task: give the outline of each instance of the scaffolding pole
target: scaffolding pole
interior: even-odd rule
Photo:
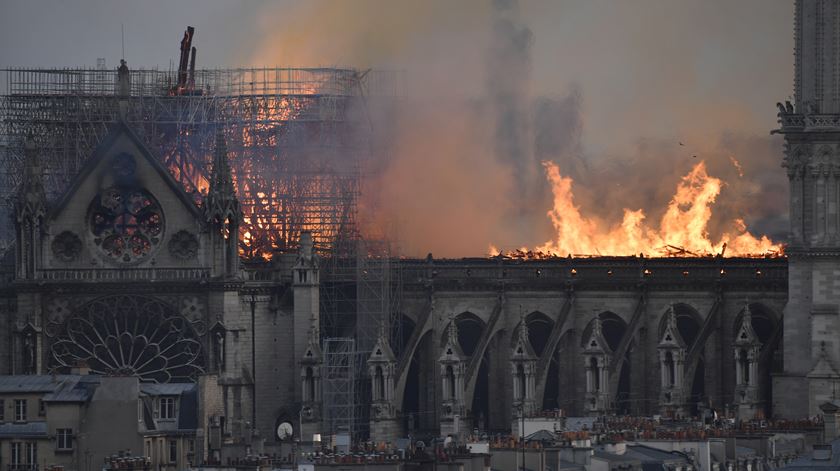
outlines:
[[[356,423],[355,418],[356,407],[355,402],[356,394],[355,390],[358,366],[357,355],[353,338],[324,338],[324,370],[322,375],[323,425],[323,429],[330,434],[335,434],[344,432],[354,435]]]

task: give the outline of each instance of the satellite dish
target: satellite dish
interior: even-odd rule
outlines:
[[[285,440],[291,438],[293,435],[293,428],[291,424],[287,422],[282,422],[284,423],[279,424],[276,430],[277,437],[281,440]]]

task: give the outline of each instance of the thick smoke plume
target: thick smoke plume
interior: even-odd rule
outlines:
[[[680,179],[702,159],[710,175],[724,181],[708,228],[713,238],[740,217],[752,232],[780,240],[786,232],[787,181],[780,167],[781,141],[767,134],[774,125],[773,103],[790,92],[791,58],[777,51],[790,49],[789,38],[792,8],[782,2],[770,4],[754,0],[730,6],[736,10],[721,20],[717,8],[730,4],[714,1],[683,9],[663,0],[641,0],[630,5],[611,1],[519,3],[514,0],[398,2],[367,0],[344,2],[320,0],[289,8],[267,7],[262,27],[266,38],[251,60],[253,64],[340,65],[405,70],[406,83],[394,115],[373,113],[374,130],[390,148],[389,160],[365,187],[367,217],[375,227],[396,227],[405,255],[466,256],[484,255],[490,242],[502,248],[535,247],[552,238],[553,228],[547,215],[553,198],[541,161],[555,162],[563,175],[574,179],[575,202],[586,216],[612,226],[622,220],[624,208],[643,209],[651,221],[660,219]],[[766,23],[748,36],[733,18],[751,14],[761,5]],[[271,20],[282,17],[296,20],[281,27]],[[744,57],[725,52],[741,47]],[[772,45],[751,37],[774,38]],[[641,11],[657,13],[640,19]]]

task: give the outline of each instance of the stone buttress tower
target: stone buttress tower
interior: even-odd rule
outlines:
[[[773,391],[774,414],[781,417],[797,418],[819,413],[819,404],[829,399],[818,392],[809,393],[808,401],[802,400],[801,392],[811,390],[811,382],[818,381],[830,391],[840,380],[836,375],[828,376],[813,370],[819,361],[840,365],[840,343],[836,340],[840,327],[840,285],[836,281],[840,276],[840,2],[828,0],[797,0],[795,4],[795,55],[794,102],[777,103],[781,128],[775,132],[785,135],[785,152],[783,164],[787,171],[790,183],[790,231],[787,252],[789,259],[789,293],[783,321],[783,372],[775,375]]]
[[[15,200],[16,260],[16,279],[23,283],[35,283],[38,278],[37,271],[42,269],[44,245],[47,235],[47,204],[39,156],[31,134],[24,143],[25,164],[23,178]],[[34,302],[27,303],[20,298],[18,309],[22,315],[13,326],[14,332],[12,339],[13,359],[10,374],[37,374],[43,371],[41,348],[43,343],[37,294]]]
[[[323,362],[323,356],[320,344],[320,332],[317,317],[312,316],[310,322],[310,329],[307,336],[308,342],[304,344],[305,348],[299,360],[300,374],[301,406],[299,419],[301,428],[299,437],[302,442],[311,442],[315,433],[319,433],[322,414],[322,377],[321,373]]]
[[[660,371],[660,405],[661,413],[667,417],[676,417],[685,416],[685,406],[686,400],[684,380],[684,366],[687,346],[678,329],[676,315],[673,304],[671,305],[666,319],[666,325],[657,347],[659,353]]]
[[[736,374],[735,403],[737,407],[737,414],[740,419],[749,420],[756,418],[756,414],[762,410],[758,369],[759,363],[759,357],[762,345],[752,325],[752,318],[749,303],[746,303],[741,325],[736,334],[733,344],[735,366]]]
[[[301,234],[297,260],[292,270],[292,285],[294,305],[293,316],[294,351],[295,362],[299,364],[304,358],[305,353],[309,347],[308,342],[317,344],[320,352],[320,339],[310,339],[313,327],[318,336],[320,331],[319,299],[320,293],[319,270],[319,256],[315,253],[312,235],[308,231]],[[300,383],[296,391],[296,397],[300,399],[304,396]]]
[[[232,176],[227,157],[227,150],[223,133],[219,131],[216,137],[213,166],[208,193],[204,201],[204,209],[206,220],[211,230],[211,244],[215,255],[214,266],[214,275],[228,279],[239,277],[238,232],[242,214],[240,204],[237,198]]]
[[[538,358],[529,340],[529,329],[525,317],[522,315],[516,342],[511,352],[510,363],[513,382],[513,400],[511,405],[513,417],[517,420],[523,416],[527,417],[537,412],[538,406],[535,396],[536,370]],[[519,429],[514,426],[514,430]]]
[[[597,316],[592,323],[592,330],[583,350],[584,367],[586,374],[586,386],[585,409],[589,415],[598,416],[607,414],[612,408],[609,383],[610,371],[611,351],[602,333],[602,320]]]
[[[379,334],[370,356],[367,361],[368,371],[371,381],[372,401],[370,415],[370,432],[371,440],[375,442],[394,442],[400,435],[400,431],[395,404],[394,389],[394,379],[397,362],[396,358],[390,346],[384,320],[380,321]]]
[[[451,435],[457,437],[470,432],[467,428],[468,422],[465,417],[466,411],[464,400],[464,386],[466,367],[466,357],[461,349],[458,339],[458,331],[455,318],[451,316],[448,328],[446,342],[438,359],[443,393],[440,423],[440,436],[446,436]]]

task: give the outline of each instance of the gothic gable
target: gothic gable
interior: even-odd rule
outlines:
[[[140,139],[123,122],[115,125],[51,211],[45,250],[44,268],[72,268],[150,266],[161,268],[207,266],[202,262],[203,234],[203,222],[200,210]]]
[[[307,347],[300,361],[301,365],[310,365],[319,364],[322,358],[322,353],[319,345],[317,341],[313,340],[312,336],[310,334],[310,338],[307,344]]]
[[[466,357],[461,348],[458,342],[457,324],[454,318],[450,320],[450,324],[447,331],[447,339],[438,361],[442,363],[458,363],[463,361]]]
[[[603,336],[600,319],[596,318],[593,323],[593,327],[589,337],[584,345],[584,352],[592,354],[609,354],[611,351],[608,344]]]
[[[667,317],[666,326],[659,343],[658,347],[661,348],[682,349],[686,349],[686,344],[678,330],[676,320],[676,316],[672,307],[671,307]]]
[[[741,323],[741,325],[735,337],[734,345],[739,346],[753,346],[760,345],[759,339],[752,326],[751,315],[749,311],[749,307],[747,307]]]
[[[517,340],[513,348],[511,358],[514,360],[532,360],[537,358],[536,353],[532,347],[529,338],[528,327],[526,321],[523,319],[520,324],[517,337]]]
[[[380,334],[368,360],[368,363],[396,363],[396,358],[383,332],[380,332]]]

